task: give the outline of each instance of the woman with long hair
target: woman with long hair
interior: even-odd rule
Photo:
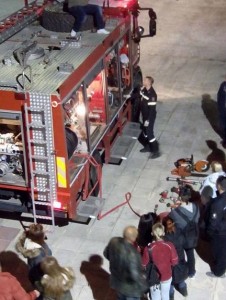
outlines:
[[[72,300],[72,296],[71,295],[70,290],[73,286],[75,281],[75,276],[73,271],[71,267],[64,268],[66,267],[61,267],[55,257],[47,257],[42,260],[41,264],[41,268],[44,274],[44,275],[41,280],[41,287],[43,295],[43,299],[46,300]]]

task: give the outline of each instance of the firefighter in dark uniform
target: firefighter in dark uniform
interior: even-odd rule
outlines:
[[[220,124],[222,135],[222,144],[226,149],[226,78],[225,81],[222,82],[219,88],[217,95],[217,102],[219,117]]]
[[[207,219],[207,232],[209,236],[214,260],[213,266],[211,268],[212,273],[207,273],[207,275],[220,277],[225,275],[226,269],[226,176],[220,176],[217,180],[216,184],[219,195],[211,200],[210,206]]]
[[[141,101],[141,105],[142,127],[142,132],[140,137],[139,138],[140,143],[145,147],[139,151],[142,153],[147,152],[151,152],[151,154],[150,158],[154,159],[160,156],[159,145],[154,135],[154,125],[156,117],[157,111],[156,113],[157,95],[152,85],[154,83],[154,79],[152,77],[148,76],[144,79],[143,86],[140,91]]]

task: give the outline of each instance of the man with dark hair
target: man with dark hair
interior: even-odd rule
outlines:
[[[104,256],[109,260],[111,273],[110,282],[111,287],[116,291],[117,295],[117,300],[140,300],[141,295],[148,289],[145,276],[142,267],[141,261],[141,257],[134,245],[137,238],[138,234],[137,228],[133,226],[127,226],[124,230],[123,237],[116,237],[112,238],[107,246],[104,251]]]
[[[141,100],[141,105],[140,103],[141,108],[142,122],[143,122],[142,127],[142,132],[139,138],[140,143],[145,147],[139,151],[142,153],[148,152],[152,153],[150,157],[151,159],[157,158],[160,156],[159,147],[159,145],[154,135],[154,125],[156,117],[157,111],[156,113],[157,95],[153,87],[154,80],[151,76],[147,76],[144,80],[143,85],[140,92]]]
[[[2,270],[1,263],[0,264],[0,298],[1,300],[5,299],[10,300],[33,300],[39,297],[40,293],[36,290],[30,291],[32,292],[27,293],[20,284],[19,282],[14,276],[7,272],[3,272]]]
[[[208,272],[207,273],[208,276],[215,276],[220,277],[225,276],[226,266],[226,176],[220,176],[217,180],[216,184],[219,195],[214,199],[210,205],[208,217],[207,222],[207,232],[210,237],[210,241],[214,260],[213,266],[211,268],[212,273]]]

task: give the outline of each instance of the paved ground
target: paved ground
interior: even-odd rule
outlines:
[[[136,144],[128,160],[123,162],[120,166],[109,165],[104,167],[103,191],[106,201],[103,212],[122,202],[127,191],[133,193],[131,202],[135,210],[141,213],[153,210],[155,203],[159,204],[159,212],[166,211],[166,205],[158,203],[160,192],[174,185],[166,181],[166,177],[170,175],[170,171],[173,167],[173,162],[182,157],[189,157],[193,152],[195,160],[207,158],[212,161],[216,156],[225,162],[225,153],[220,144],[221,139],[217,133],[216,94],[218,88],[226,73],[226,47],[225,34],[226,20],[225,16],[226,8],[226,0],[181,0],[177,1],[169,0],[152,0],[151,4],[157,13],[158,19],[157,37],[142,40],[141,51],[141,65],[144,74],[151,74],[155,79],[155,87],[159,97],[158,114],[155,131],[161,145],[162,156],[155,160],[148,160],[148,154],[139,154],[140,144]],[[52,249],[54,254],[63,265],[70,265],[74,268],[77,279],[72,292],[74,300],[114,300],[114,294],[108,291],[108,284],[109,274],[108,263],[105,259],[102,266],[99,259],[89,258],[94,255],[102,256],[102,252],[109,239],[113,236],[121,234],[124,227],[130,224],[138,225],[138,218],[128,207],[124,206],[100,221],[94,220],[88,225],[71,224],[66,227],[56,228],[55,232],[48,235],[48,242]],[[189,299],[223,300],[226,296],[226,279],[212,279],[206,276],[209,267],[206,261],[209,250],[209,245],[202,242],[196,255],[197,263],[197,275],[195,280],[188,280]],[[1,220],[1,225],[14,229],[20,228],[20,224],[15,221],[9,221]],[[147,13],[142,12],[141,17],[143,25],[147,28],[148,22]],[[2,1],[9,6],[15,5],[15,0]],[[13,239],[7,249],[13,251],[15,239]],[[150,5],[149,0],[141,0],[141,5],[146,6]],[[175,299],[183,299],[177,293]],[[207,142],[207,140],[217,143]]]

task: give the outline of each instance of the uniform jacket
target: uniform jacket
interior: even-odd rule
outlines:
[[[149,249],[150,249],[153,261],[159,271],[160,275],[160,280],[163,281],[169,280],[172,276],[172,266],[175,266],[178,262],[178,258],[176,250],[173,244],[170,242],[163,241],[161,240],[162,241],[157,241],[153,242],[146,247],[145,247],[142,259],[142,263],[145,267],[149,262]]]
[[[226,192],[224,192],[217,197],[212,200],[209,209],[208,217],[207,222],[207,232],[210,236],[213,235],[221,235],[226,236]]]
[[[219,111],[225,112],[224,113],[225,115],[226,105],[226,81],[225,81],[223,82],[222,82],[219,88],[217,95],[217,102]]]
[[[16,250],[20,253],[26,258],[27,258],[27,262],[30,270],[29,276],[30,274],[30,280],[33,282],[38,281],[42,275],[42,273],[40,269],[40,263],[46,255],[47,256],[51,256],[52,252],[46,243],[45,242],[42,246],[34,242],[27,238],[26,237],[25,233],[23,233],[16,244]]]
[[[68,0],[68,7],[71,8],[73,6],[84,6],[89,4],[89,0]]]
[[[141,89],[140,93],[141,97],[141,110],[143,121],[149,120],[151,119],[153,114],[156,114],[156,109],[157,95],[153,87],[152,87],[148,90],[145,88]]]
[[[147,288],[146,280],[145,277],[141,262],[141,256],[132,244],[128,243],[127,241],[120,237],[116,237],[111,239],[104,251],[104,256],[109,260],[110,264],[110,273],[111,271],[110,281],[111,287],[122,294],[128,297],[140,297],[144,292]]]
[[[177,212],[179,210],[185,215],[187,216],[189,220],[192,220],[198,209],[198,211],[197,215],[194,221],[197,223],[199,222],[200,212],[199,214],[199,209],[197,205],[193,203],[189,203],[188,205],[183,205],[179,206],[171,211],[169,215],[169,217],[171,217],[176,225],[176,226],[182,230],[184,229],[187,223],[186,222]],[[191,204],[192,206],[192,210],[191,212],[188,208]]]
[[[29,293],[26,293],[16,278],[9,273],[7,272],[0,272],[0,300],[33,300],[37,298],[35,292],[33,291]]]

